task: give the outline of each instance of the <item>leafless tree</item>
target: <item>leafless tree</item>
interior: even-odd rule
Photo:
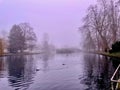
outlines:
[[[9,51],[13,53],[17,53],[19,51],[23,52],[24,50],[28,50],[28,49],[32,50],[34,48],[36,40],[37,40],[36,34],[34,32],[32,27],[27,23],[22,23],[18,25],[13,25],[12,29],[10,30],[9,37],[9,48],[8,46]]]
[[[84,21],[83,25],[80,30],[82,30],[83,34],[87,36],[86,37],[84,43],[84,45],[85,43],[87,47],[88,46],[92,43],[96,46],[93,47],[97,49],[96,50],[108,51],[112,43],[116,42],[119,38],[120,32],[119,34],[120,24],[120,18],[119,7],[117,6],[115,1],[111,0],[99,0],[98,4],[94,5],[91,5],[88,9],[88,11],[86,15],[83,20]],[[92,42],[90,40],[91,37]],[[90,42],[88,43],[85,42]],[[87,34],[88,33],[90,34]]]

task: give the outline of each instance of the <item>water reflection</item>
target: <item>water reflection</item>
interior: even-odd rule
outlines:
[[[3,72],[5,68],[5,66],[4,57],[0,57],[0,78],[3,77],[4,77],[4,73]]]
[[[49,54],[46,54],[46,53],[42,55],[43,65],[43,70],[45,73],[48,69],[48,66]]]
[[[84,54],[86,55],[80,54],[82,55],[78,54],[63,55],[58,54],[54,56],[53,55],[44,53],[45,54],[36,55],[30,56],[32,55],[18,56],[12,56],[5,58],[0,58],[0,76],[1,76],[2,73],[4,77],[0,77],[0,85],[0,90],[110,90],[111,86],[111,84],[110,79],[113,74],[114,71],[119,63],[116,59],[112,58],[110,59],[106,57],[93,54]],[[1,85],[3,84],[7,85],[5,86]]]
[[[42,56],[42,58],[41,58],[43,62],[43,71],[45,72],[49,70],[49,64],[48,66],[49,60],[51,60],[54,56],[54,54],[48,53],[43,53]]]
[[[110,90],[110,80],[112,73],[112,69],[111,69],[112,67],[111,66],[112,62],[107,58],[103,56],[98,55],[94,55],[90,54],[92,55],[88,54],[90,55],[85,55],[84,57],[85,61],[85,65],[84,69],[85,67],[84,79],[82,80],[83,82],[81,83],[83,83],[87,86],[86,90]]]
[[[24,90],[26,90],[33,81],[33,76],[35,73],[35,67],[33,65],[33,60],[32,62],[33,58],[30,56],[25,56],[27,57],[23,56],[11,56],[7,58],[8,60],[7,59],[8,63],[8,72],[9,76],[8,79],[10,86],[14,87],[15,89],[16,90],[20,90],[18,89],[24,88]]]
[[[116,69],[120,63],[120,59],[118,58],[112,58],[111,56],[110,60],[112,61],[112,66],[113,64],[114,69]]]

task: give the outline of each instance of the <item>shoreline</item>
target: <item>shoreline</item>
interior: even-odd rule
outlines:
[[[110,57],[119,58],[120,58],[120,53],[115,53],[103,52],[99,52],[95,51],[97,52],[88,52],[90,53],[97,54]]]
[[[80,51],[84,53],[96,54],[105,56],[117,58],[120,58],[120,52],[114,53],[104,52],[100,51],[102,52],[98,51]]]
[[[0,56],[1,57],[8,56],[12,56],[19,55],[17,56],[22,55],[29,55],[38,54],[42,54],[42,52],[25,52],[21,53],[5,53],[1,55]]]
[[[120,58],[120,52],[118,53],[113,53],[105,52],[91,51],[82,51],[80,52],[87,53],[96,54],[110,57],[119,58]],[[2,55],[0,55],[0,57],[8,56],[12,56],[19,55],[17,56],[22,55],[29,55],[38,54],[42,54],[42,52],[25,52],[21,53],[5,53]]]

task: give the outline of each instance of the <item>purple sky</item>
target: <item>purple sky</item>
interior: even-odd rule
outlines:
[[[53,43],[58,46],[78,46],[80,41],[80,36],[78,32],[78,27],[81,25],[82,17],[86,16],[85,15],[86,11],[90,4],[93,4],[97,1],[95,0],[0,0],[0,26],[1,30],[5,30],[9,31],[13,24],[18,24],[22,22],[29,22],[34,29],[37,35],[39,41],[41,42],[42,38],[44,33],[48,33],[50,38],[50,42]]]

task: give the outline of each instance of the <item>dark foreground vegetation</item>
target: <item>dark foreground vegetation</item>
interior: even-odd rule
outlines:
[[[120,41],[116,41],[118,42],[115,42],[112,46],[111,50],[108,52],[112,53],[116,53],[120,52]]]

